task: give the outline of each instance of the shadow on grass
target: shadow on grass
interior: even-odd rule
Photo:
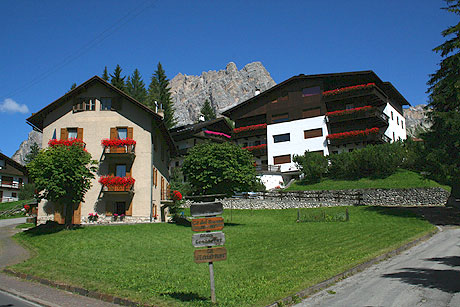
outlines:
[[[208,299],[209,298],[202,297],[195,293],[191,292],[173,292],[171,293],[162,293],[159,295],[164,296],[168,296],[175,299],[179,300],[183,302],[203,301],[207,301]]]
[[[457,208],[439,206],[436,207],[367,207],[366,210],[377,212],[381,214],[404,217],[417,217],[427,221],[434,225],[443,226],[449,225],[456,226],[460,226],[460,210]]]
[[[175,223],[177,226],[190,227],[191,227],[191,223],[188,219],[184,218],[178,218]],[[225,222],[224,225],[226,227],[241,226],[245,224],[233,223]]]
[[[396,278],[408,284],[419,286],[427,288],[438,289],[445,292],[452,293],[460,292],[460,279],[458,278],[460,271],[452,269],[444,270],[421,268],[404,268],[402,272],[384,274],[383,277],[388,278]],[[456,256],[446,256],[448,257],[430,258],[424,260],[438,262],[453,267],[460,266],[460,257]]]
[[[48,222],[32,228],[25,231],[23,232],[29,236],[35,236],[46,235],[56,233],[65,230],[65,226],[57,223],[53,221],[48,221]],[[73,230],[83,228],[79,225],[72,225],[72,227],[68,230]]]

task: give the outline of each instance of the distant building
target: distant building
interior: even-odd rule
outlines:
[[[167,213],[164,209],[165,203],[169,197],[169,169],[170,155],[175,153],[175,146],[165,126],[161,116],[97,76],[96,75],[31,116],[27,120],[32,126],[43,132],[43,148],[47,147],[51,139],[65,140],[72,139],[80,139],[86,144],[86,148],[93,158],[99,161],[99,168],[90,190],[86,193],[84,201],[74,210],[73,224],[87,223],[89,214],[97,213],[100,217],[99,221],[108,222],[119,220],[122,215],[125,222],[165,221]],[[51,219],[63,224],[64,218],[61,207],[45,200],[39,204],[38,217],[39,224]],[[128,184],[115,184],[102,180],[106,176],[116,177]]]
[[[18,198],[20,189],[23,185],[28,183],[28,177],[26,168],[22,165],[13,160],[4,154],[0,153],[0,202],[18,201]]]
[[[169,131],[178,149],[176,156],[172,157],[170,165],[171,174],[178,172],[178,174],[185,182],[186,180],[180,171],[184,158],[188,151],[196,145],[206,142],[215,142],[219,143],[231,141],[232,128],[225,118],[221,117],[213,120],[199,122],[199,123],[181,126],[170,129]]]
[[[241,146],[253,152],[258,169],[270,171],[262,176],[262,180],[268,189],[299,174],[299,170],[293,161],[293,155],[302,155],[306,150],[328,155],[361,148],[369,144],[375,144],[406,139],[405,119],[403,115],[403,105],[410,105],[390,82],[384,82],[372,71],[353,72],[295,76],[227,110],[223,114],[236,122],[232,137]]]

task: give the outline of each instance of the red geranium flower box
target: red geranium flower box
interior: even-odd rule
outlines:
[[[375,86],[375,83],[366,83],[368,84],[364,84],[346,87],[336,89],[323,92],[323,96],[328,96],[335,95],[351,91],[356,90],[367,88]]]
[[[78,139],[63,140],[51,139],[48,143],[48,144],[50,147],[59,146],[71,146],[76,144],[82,147],[85,147],[85,143],[82,140]]]
[[[263,149],[267,147],[267,144],[259,144],[261,145],[249,146],[241,148],[243,149],[247,149],[249,151],[257,150],[259,149]]]
[[[378,134],[380,129],[375,127],[373,128],[362,130],[357,130],[340,133],[330,134],[326,137],[330,140],[343,139],[351,138],[361,136],[365,136],[373,134]]]
[[[363,112],[368,111],[372,109],[372,106],[362,106],[364,107],[352,108],[354,109],[343,110],[328,112],[325,114],[329,117],[346,115],[354,113]]]
[[[256,124],[258,125],[253,125],[242,127],[236,128],[232,131],[235,133],[239,133],[245,131],[250,131],[254,130],[263,129],[267,128],[267,124]]]
[[[124,177],[112,176],[108,175],[110,176],[104,176],[100,177],[99,182],[100,183],[108,188],[109,191],[129,191],[135,183],[135,179],[131,177]]]

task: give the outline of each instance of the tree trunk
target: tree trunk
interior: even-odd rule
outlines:
[[[73,207],[74,207],[73,204],[66,201],[64,205],[65,219],[65,229],[70,229],[72,225]]]

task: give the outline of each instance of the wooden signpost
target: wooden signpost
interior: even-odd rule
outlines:
[[[211,202],[191,205],[190,210],[192,217],[199,217],[193,219],[191,223],[193,232],[207,231],[204,233],[193,234],[192,243],[194,247],[208,247],[205,249],[198,249],[194,251],[194,261],[197,263],[209,263],[211,295],[211,302],[216,303],[213,262],[225,260],[227,259],[227,252],[225,247],[220,246],[225,243],[225,234],[221,232],[212,232],[210,231],[222,230],[224,226],[224,218],[215,216],[223,214],[223,205],[219,202]],[[221,247],[212,247],[214,246],[219,246]]]

